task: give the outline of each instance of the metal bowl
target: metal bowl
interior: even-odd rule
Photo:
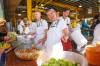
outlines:
[[[78,63],[82,66],[88,66],[88,63],[85,57],[81,55],[74,52],[65,51],[57,54],[52,54],[52,56],[47,54],[48,53],[43,53],[43,54],[42,58],[38,58],[37,61],[38,66],[42,66],[40,65],[46,62],[51,58],[59,59],[63,59],[77,63]]]

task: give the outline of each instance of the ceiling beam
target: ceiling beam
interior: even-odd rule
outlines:
[[[73,6],[66,4],[59,2],[51,1],[53,2],[48,3],[51,5],[60,7],[65,8],[67,8],[73,10],[79,9],[77,10],[82,10],[82,8],[80,8]]]

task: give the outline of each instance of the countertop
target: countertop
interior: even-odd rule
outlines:
[[[13,50],[9,52],[6,56],[6,66],[37,66],[37,65],[35,60],[29,61],[25,61],[18,58],[17,57],[15,54]]]

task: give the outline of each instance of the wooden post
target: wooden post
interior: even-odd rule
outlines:
[[[32,0],[27,0],[27,17],[29,21],[32,21]]]
[[[78,18],[78,13],[77,9],[79,8],[76,8],[76,16],[75,14],[76,21]]]

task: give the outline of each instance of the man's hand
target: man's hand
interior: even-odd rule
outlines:
[[[42,44],[43,45],[44,44],[46,39],[44,38],[39,40],[38,39],[38,44]]]
[[[64,43],[67,42],[67,41],[69,37],[69,32],[67,28],[63,30],[63,35],[61,39]]]
[[[66,43],[69,37],[65,36],[64,36],[60,39],[65,43]]]

